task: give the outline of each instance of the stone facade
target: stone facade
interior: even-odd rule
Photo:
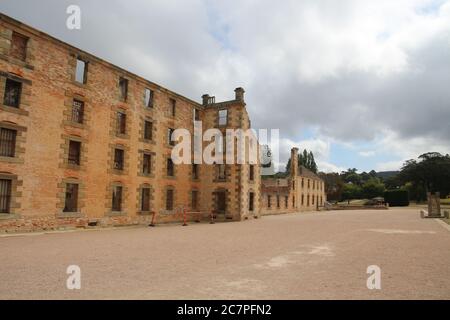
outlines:
[[[46,230],[68,227],[85,227],[93,225],[149,224],[155,212],[157,222],[171,222],[183,220],[177,209],[182,205],[190,212],[196,212],[207,220],[211,213],[224,220],[238,220],[259,216],[261,199],[260,192],[261,187],[259,163],[226,165],[224,179],[218,179],[218,164],[198,164],[197,176],[193,176],[193,164],[174,165],[173,174],[168,175],[170,155],[173,147],[168,140],[169,129],[186,128],[192,135],[194,131],[194,117],[202,121],[202,132],[214,127],[223,132],[228,128],[250,129],[250,120],[246,108],[243,88],[236,88],[234,100],[216,103],[214,97],[204,96],[202,103],[198,103],[32,28],[4,15],[0,15],[0,126],[2,130],[2,153],[0,157],[1,201],[3,209],[0,213],[0,232]],[[227,110],[227,120],[224,126],[219,119],[221,110]],[[143,198],[149,202],[149,207],[142,205]],[[14,146],[8,142],[13,132]],[[19,98],[16,102],[16,88]]]
[[[262,189],[261,193],[262,205],[261,211],[262,215],[289,213],[295,212],[319,210],[324,204],[326,197],[324,181],[315,174],[303,166],[298,167],[298,149],[294,147],[291,151],[291,163],[290,176],[282,179],[272,178],[262,180]]]

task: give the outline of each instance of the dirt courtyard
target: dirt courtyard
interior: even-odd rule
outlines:
[[[420,219],[418,209],[392,209],[384,211],[337,211],[268,216],[261,219],[232,223],[192,224],[187,227],[177,226],[158,226],[154,228],[135,228],[95,231],[85,231],[0,237],[0,299],[392,299],[450,299],[450,231],[433,219]],[[66,289],[66,270],[69,265],[78,265],[81,270],[81,290]],[[381,267],[381,290],[367,290],[367,268],[370,264]]]

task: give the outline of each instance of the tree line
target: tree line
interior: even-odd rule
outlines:
[[[319,173],[319,175],[325,182],[325,190],[328,201],[340,201],[356,199],[371,199],[377,197],[383,197],[385,191],[390,190],[404,190],[408,192],[410,199],[418,202],[426,200],[427,196],[427,192],[440,192],[441,197],[443,198],[450,194],[450,156],[441,154],[437,152],[431,152],[420,155],[417,159],[412,159],[405,162],[400,171],[394,172],[386,177],[374,171],[358,173],[356,168],[349,169],[340,173]]]

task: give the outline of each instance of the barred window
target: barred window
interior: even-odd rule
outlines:
[[[288,196],[285,196],[285,208],[288,208]]]
[[[114,169],[119,170],[123,170],[124,166],[124,150],[120,149],[115,149],[114,152]]]
[[[144,175],[148,175],[151,174],[151,155],[149,154],[143,154],[143,165],[142,172]]]
[[[15,58],[24,61],[26,60],[26,56],[27,44],[29,39],[26,37],[18,33],[14,32],[13,31],[11,43],[11,48],[10,55]]]
[[[84,103],[85,102],[74,99],[72,105],[72,121],[76,123],[82,124],[83,123],[84,113]]]
[[[271,197],[269,194],[267,197],[267,204],[268,208],[271,208]]]
[[[277,204],[277,208],[280,208],[280,198],[278,194],[276,197]]]
[[[174,191],[172,189],[168,189],[167,191],[166,189],[166,210],[173,210],[173,209]]]
[[[5,91],[4,96],[4,100],[3,104],[7,106],[18,108],[20,105],[20,100],[22,88],[22,83],[18,81],[15,81],[11,79],[6,79]]]
[[[117,212],[123,211],[122,210],[122,194],[123,190],[122,186],[115,186],[113,187],[112,200],[112,211]]]
[[[80,165],[80,164],[81,142],[77,141],[74,141],[70,140],[69,143],[68,162],[70,164],[76,165]]]
[[[11,193],[11,187],[12,181],[8,179],[0,179],[0,213],[10,213]]]
[[[78,184],[71,183],[67,183],[66,186],[65,201],[65,205],[63,211],[64,212],[77,212],[78,210]]]
[[[117,112],[117,125],[116,130],[117,134],[126,134],[126,114],[123,112]]]
[[[4,128],[0,128],[0,156],[5,157],[14,157],[15,155],[16,138],[17,132],[16,130],[8,129]]]
[[[141,211],[146,212],[150,211],[150,188],[146,187],[144,188],[142,188],[141,201]]]
[[[152,140],[152,137],[153,123],[150,121],[145,120],[144,125],[144,139],[147,140]]]

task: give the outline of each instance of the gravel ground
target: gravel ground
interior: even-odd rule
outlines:
[[[72,232],[8,237],[0,237],[0,299],[438,299],[450,299],[450,231],[432,219],[420,219],[417,209],[391,209],[387,211],[338,211],[268,216],[261,219],[234,223],[194,224],[187,227],[177,226]],[[81,290],[66,289],[66,267],[77,264],[81,269]],[[369,290],[366,286],[368,265],[378,265],[381,269],[381,290]]]

